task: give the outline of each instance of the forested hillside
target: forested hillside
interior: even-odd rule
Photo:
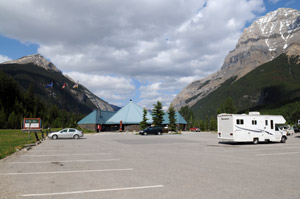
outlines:
[[[63,126],[73,127],[77,126],[77,120],[81,119],[83,115],[81,115],[75,111],[71,112],[61,109],[57,106],[43,100],[35,94],[33,83],[30,84],[28,89],[24,90],[12,77],[6,74],[0,70],[0,129],[6,129],[4,128],[14,129],[21,128],[22,119],[25,117],[40,117],[42,120],[42,125],[45,127],[65,127]]]
[[[284,54],[283,54],[271,61],[258,67],[240,79],[232,78],[223,83],[219,88],[207,96],[191,107],[195,121],[200,120],[207,120],[207,118],[216,117],[218,108],[229,98],[232,100],[236,113],[246,113],[249,111],[260,111],[264,114],[282,114],[290,124],[295,124],[300,118],[300,71],[299,56],[290,57]]]

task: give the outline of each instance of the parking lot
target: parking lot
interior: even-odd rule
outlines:
[[[48,140],[28,151],[22,151],[12,155],[0,161],[0,198],[46,199],[53,198],[58,199],[75,198],[144,199],[155,199],[159,198],[182,199],[216,198],[229,199],[235,198],[292,199],[300,199],[300,136],[289,136],[286,144],[276,143],[262,143],[257,145],[249,144],[237,144],[219,143],[216,134],[200,132],[179,135],[143,136],[125,133],[86,134],[83,139],[76,140],[72,139]]]

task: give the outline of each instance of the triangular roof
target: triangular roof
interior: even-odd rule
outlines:
[[[110,118],[106,121],[106,124],[120,124],[120,121],[122,121],[122,124],[139,124],[143,119],[143,108],[136,104],[132,101],[129,102],[129,103],[118,111]],[[153,122],[151,114],[147,111],[147,115],[146,117],[148,118],[147,123],[151,124]]]
[[[96,109],[89,114],[78,122],[78,124],[105,124],[108,119],[116,113],[116,112],[105,111],[97,109]]]
[[[187,123],[180,113],[179,112],[175,112],[176,125],[177,124],[187,124]],[[171,123],[169,121],[169,114],[167,113],[165,113],[163,119],[163,123],[161,124],[167,124]]]

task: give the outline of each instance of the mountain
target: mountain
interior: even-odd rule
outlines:
[[[230,78],[223,83],[215,90],[192,106],[192,109],[197,119],[198,118],[204,119],[206,115],[211,116],[216,114],[216,109],[225,102],[228,97],[231,97],[235,105],[238,112],[247,112],[247,110],[266,110],[281,107],[295,102],[299,102],[300,98],[300,45],[294,44],[288,48],[287,52],[280,55],[271,61],[261,65],[256,68],[242,77],[235,76]]]
[[[35,65],[43,68],[47,70],[51,70],[56,72],[60,72],[62,71],[58,70],[54,64],[47,60],[42,56],[39,54],[34,54],[36,55],[31,55],[22,57],[16,60],[9,61],[2,63],[5,64],[29,64],[31,63]]]
[[[39,96],[44,100],[56,104],[60,107],[69,111],[79,112],[85,114],[90,112],[96,108],[109,111],[114,111],[117,107],[113,107],[108,103],[95,95],[81,84],[79,84],[78,88],[72,88],[76,83],[71,77],[66,76],[52,63],[47,60],[42,56],[38,54],[26,56],[16,60],[5,62],[0,65],[0,70],[13,77],[21,86],[26,91],[32,83],[32,85],[35,93]],[[53,81],[53,87],[47,88],[45,87]],[[63,88],[62,87],[65,82],[66,86],[67,87]]]
[[[293,9],[285,8],[281,8],[272,12],[271,12],[255,21],[247,28],[243,32],[234,50],[231,51],[226,57],[222,66],[219,71],[203,79],[191,83],[176,96],[172,103],[177,110],[186,105],[192,107],[226,82],[231,81],[234,77],[236,81],[253,70],[257,67],[274,59],[283,53],[287,53],[287,49],[295,44],[300,43],[300,11]],[[294,46],[293,48],[298,48]]]

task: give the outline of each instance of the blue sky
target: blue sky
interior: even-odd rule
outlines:
[[[300,10],[300,4],[298,0],[193,0],[187,1],[183,4],[181,0],[146,0],[142,2],[136,0],[119,2],[115,0],[97,2],[90,0],[85,1],[73,0],[54,1],[46,0],[25,0],[15,4],[8,0],[0,1],[0,55],[0,62],[21,57],[27,55],[39,53],[49,59],[64,73],[77,80],[101,98],[113,104],[124,106],[131,98],[143,107],[150,108],[158,99],[167,108],[176,95],[188,84],[215,72],[220,68],[227,53],[234,48],[244,28],[250,25],[255,19],[281,7],[294,8]]]

